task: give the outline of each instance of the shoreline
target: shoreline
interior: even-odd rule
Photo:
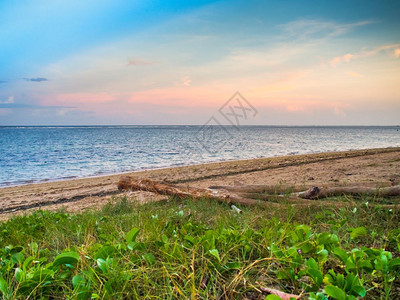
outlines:
[[[145,178],[179,184],[205,188],[213,184],[234,185],[238,182],[248,184],[263,184],[286,185],[308,187],[312,185],[350,185],[355,183],[370,186],[387,186],[395,182],[400,182],[400,146],[389,148],[380,148],[281,156],[252,159],[236,160],[146,170],[63,180],[51,181],[15,186],[0,187],[0,218],[5,219],[12,215],[31,211],[40,208],[55,210],[65,207],[68,211],[78,212],[90,208],[98,208],[112,200],[113,196],[120,195],[125,195],[143,202],[160,200],[163,196],[142,192],[120,192],[117,188],[117,182],[121,176],[128,175],[138,178]]]
[[[325,154],[329,154],[350,152],[369,151],[383,151],[387,150],[389,151],[393,150],[400,149],[400,147],[392,146],[394,147],[374,148],[370,148],[354,149],[335,151],[317,152],[297,154],[292,154],[269,156],[253,158],[238,159],[218,160],[213,161],[189,164],[184,164],[174,165],[162,167],[158,167],[134,170],[118,172],[114,172],[95,175],[83,176],[73,176],[61,178],[57,178],[53,179],[49,178],[38,180],[32,180],[20,181],[25,183],[15,184],[11,183],[8,185],[0,185],[0,192],[2,189],[11,188],[25,186],[45,184],[48,183],[63,182],[75,180],[93,179],[97,178],[106,177],[120,176],[137,173],[149,171],[166,170],[172,169],[206,165],[213,164],[234,162],[238,162],[258,160],[278,158],[289,157],[314,155]]]

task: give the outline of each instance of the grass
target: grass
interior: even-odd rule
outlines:
[[[362,199],[357,199],[352,207],[333,208],[321,207],[295,209],[285,204],[279,209],[267,209],[259,207],[241,207],[243,214],[238,214],[227,205],[205,199],[201,201],[171,201],[139,205],[126,198],[119,198],[99,211],[70,214],[63,212],[38,211],[28,216],[15,217],[0,225],[0,294],[5,299],[227,299],[265,299],[267,295],[262,293],[260,287],[272,288],[312,299],[400,299],[400,229],[399,224],[400,210],[367,203]]]

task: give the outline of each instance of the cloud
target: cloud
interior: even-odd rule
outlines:
[[[362,21],[354,23],[347,23],[343,24],[313,19],[302,19],[294,21],[284,24],[278,26],[290,37],[294,37],[298,39],[313,38],[321,38],[338,36],[346,33],[356,28],[373,23],[373,21],[369,20]]]
[[[14,103],[14,98],[15,97],[11,96],[6,99],[8,100],[0,100],[0,104],[10,104]]]
[[[39,77],[35,78],[23,78],[23,80],[31,82],[37,82],[50,81],[47,78]]]
[[[356,77],[361,78],[364,76],[362,74],[355,72],[350,71],[346,73],[348,75],[352,77]]]
[[[391,45],[384,45],[368,51],[364,51],[360,52],[354,54],[348,53],[342,56],[338,56],[333,58],[330,62],[330,66],[335,67],[338,65],[343,63],[347,63],[354,59],[365,58],[370,57],[376,55],[381,52],[394,49],[395,48],[400,47],[400,44],[395,44]],[[396,57],[400,56],[400,49],[395,49],[395,57]],[[399,50],[397,55],[399,56],[396,56],[396,51]]]
[[[12,102],[0,102],[0,109],[4,108],[17,109],[72,109],[76,107],[71,106],[50,106],[33,104],[23,103],[15,103],[13,98],[14,97],[9,97],[9,99],[5,101],[7,101],[11,98]]]
[[[0,84],[6,83],[8,81],[4,81],[0,80]]]
[[[286,111],[294,113],[297,112],[303,112],[308,114],[312,114],[321,110],[332,111],[336,116],[343,117],[347,116],[346,115],[345,109],[351,108],[349,104],[336,101],[330,102],[319,100],[304,100],[300,102],[296,101],[283,101],[282,105]]]
[[[127,64],[127,66],[136,66],[151,65],[155,63],[152,61],[147,61],[140,59],[130,59]]]
[[[330,62],[331,66],[335,67],[343,62],[349,62],[354,56],[355,55],[349,53],[340,57],[336,57],[331,60]]]
[[[189,76],[183,76],[185,77],[181,78],[182,84],[186,86],[190,86],[192,81]]]
[[[0,108],[31,108],[36,108],[36,105],[25,104],[19,103],[10,103],[0,102]]]
[[[394,55],[397,59],[398,58],[400,57],[400,48],[398,48],[394,50]]]
[[[58,110],[57,108],[56,115],[59,116],[64,116],[70,112],[74,110],[74,108],[59,108]]]
[[[55,97],[59,102],[64,103],[72,103],[77,104],[86,103],[84,104],[91,103],[96,104],[115,101],[116,97],[112,94],[106,93],[70,93],[68,94],[60,94]],[[54,99],[50,100],[53,101]]]

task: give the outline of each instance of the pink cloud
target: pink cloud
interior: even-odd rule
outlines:
[[[317,111],[326,110],[333,111],[334,114],[338,116],[343,117],[346,115],[345,110],[351,106],[347,103],[337,102],[331,102],[319,100],[303,101],[297,101],[285,100],[279,105],[289,112],[299,112],[311,114]]]
[[[293,112],[304,111],[305,109],[305,107],[303,103],[289,103],[285,105],[286,110],[289,112]]]
[[[364,76],[361,74],[356,72],[350,71],[346,73],[348,75],[352,77],[362,78]]]
[[[354,56],[354,55],[349,53],[342,56],[333,58],[330,62],[331,66],[335,67],[339,64],[343,63],[344,62],[349,62]]]
[[[147,61],[140,59],[130,59],[127,64],[127,66],[137,66],[150,65],[155,63],[152,61]]]
[[[61,103],[67,104],[92,103],[101,103],[113,101],[115,100],[115,96],[107,93],[72,93],[68,94],[60,94],[56,96],[56,100]]]
[[[395,44],[393,45],[385,45],[381,46],[369,51],[364,51],[357,53],[354,54],[348,53],[342,56],[338,56],[333,58],[330,62],[331,67],[335,67],[338,65],[343,63],[347,63],[354,59],[370,57],[375,55],[383,51],[392,50],[390,49],[396,48],[400,46],[399,44]],[[395,49],[395,57],[399,57],[397,56],[396,55],[396,51],[399,49]],[[400,56],[400,49],[398,55]]]
[[[185,77],[181,78],[182,84],[186,86],[190,86],[192,81],[189,76],[183,76]]]
[[[154,104],[167,105],[169,104],[174,106],[179,105],[186,107],[196,107],[200,106],[207,107],[212,107],[216,105],[216,103],[222,103],[230,98],[231,91],[227,92],[223,89],[198,87],[187,86],[183,87],[174,86],[160,89],[155,89],[132,93],[128,98],[128,102],[132,103],[143,102]]]

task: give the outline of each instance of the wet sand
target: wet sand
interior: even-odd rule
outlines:
[[[257,184],[299,186],[306,188],[314,185],[321,186],[330,186],[359,185],[377,187],[396,185],[400,184],[400,148],[385,148],[375,149],[287,156],[246,160],[222,162],[189,166],[144,171],[89,178],[67,180],[2,188],[0,190],[0,219],[6,219],[13,215],[28,213],[36,209],[42,209],[57,210],[63,208],[70,212],[79,212],[88,209],[98,209],[112,200],[114,196],[127,195],[131,198],[142,202],[163,200],[163,196],[145,192],[122,192],[117,190],[117,183],[120,177],[124,175],[155,180],[161,180],[180,185],[206,188],[213,185]]]

